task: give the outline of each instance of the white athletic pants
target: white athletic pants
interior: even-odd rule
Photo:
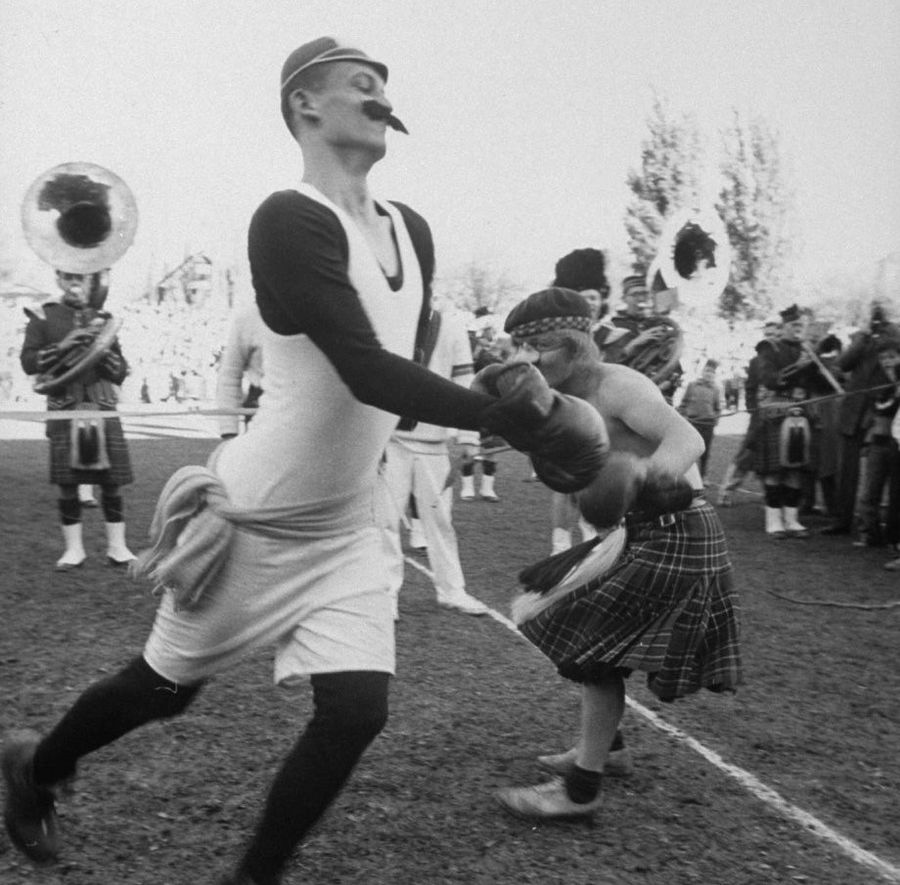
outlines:
[[[427,545],[427,553],[439,600],[452,600],[465,592],[465,582],[459,558],[457,538],[452,524],[451,513],[453,493],[451,488],[445,488],[451,467],[446,443],[415,443],[415,452],[395,438],[389,442],[386,452],[385,479],[396,509],[396,518],[391,521],[391,527],[384,532],[386,556],[389,566],[391,591],[396,599],[403,581],[404,566],[400,530],[401,520],[406,511],[410,492],[414,495]]]

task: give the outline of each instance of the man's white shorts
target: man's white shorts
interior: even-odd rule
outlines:
[[[272,539],[237,529],[229,559],[210,594],[196,610],[175,612],[170,592],[164,595],[143,654],[150,667],[177,684],[193,684],[225,669],[254,648],[275,644],[275,682],[287,686],[311,674],[358,670],[395,672],[394,624],[380,529],[369,526],[342,536],[312,541]]]

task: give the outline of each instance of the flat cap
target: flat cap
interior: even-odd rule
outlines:
[[[511,336],[521,338],[561,329],[572,329],[589,333],[592,325],[592,310],[587,300],[574,290],[560,287],[552,287],[532,294],[512,309],[506,319],[503,330]]]
[[[334,37],[324,36],[304,44],[292,52],[282,65],[280,90],[283,95],[297,75],[315,65],[340,61],[354,61],[368,65],[377,71],[386,83],[388,76],[388,67],[383,63],[372,59],[363,51],[343,44]]]

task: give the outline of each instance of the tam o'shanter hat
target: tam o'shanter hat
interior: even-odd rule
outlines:
[[[522,338],[566,328],[589,333],[592,325],[592,310],[587,301],[577,291],[559,287],[553,287],[532,294],[514,308],[509,314],[504,324],[504,331],[512,337]]]
[[[330,62],[345,61],[355,61],[369,66],[376,70],[386,83],[388,76],[388,69],[385,64],[371,58],[361,50],[347,46],[333,37],[326,36],[318,38],[302,45],[291,53],[282,66],[280,88],[282,95],[300,73],[314,66]]]

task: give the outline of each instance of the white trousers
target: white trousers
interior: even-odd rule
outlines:
[[[415,498],[418,512],[427,545],[427,553],[439,601],[452,600],[465,592],[465,582],[459,558],[457,538],[452,523],[452,488],[446,487],[451,467],[446,443],[416,443],[416,452],[393,438],[387,446],[384,475],[392,500],[396,507],[396,516],[384,532],[386,557],[388,564],[390,590],[395,599],[403,582],[404,564],[400,531],[401,523],[411,492]]]

